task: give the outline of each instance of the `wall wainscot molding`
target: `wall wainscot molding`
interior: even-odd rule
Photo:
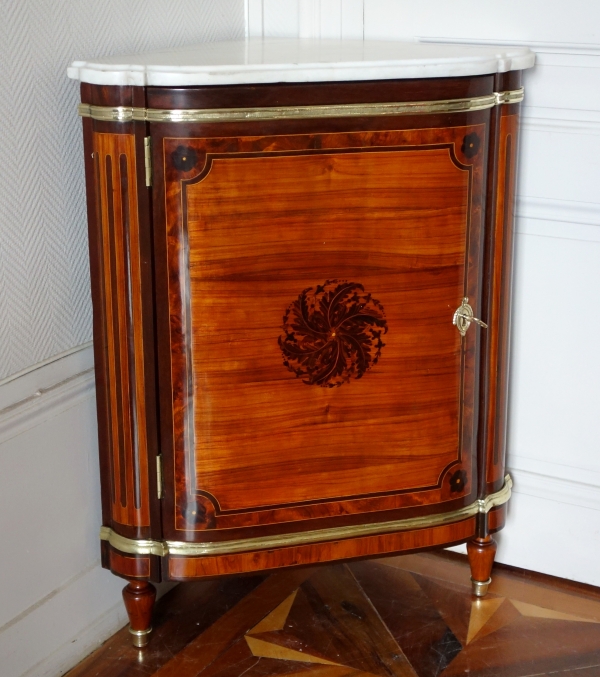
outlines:
[[[510,473],[514,480],[513,492],[553,501],[558,503],[586,508],[600,511],[600,473],[592,470],[545,462],[524,457],[516,457],[511,459],[510,466]]]
[[[600,203],[590,203],[525,196],[521,196],[517,203],[517,215],[522,218],[561,222],[569,224],[582,224],[600,227]]]
[[[88,342],[77,349],[35,365],[26,370],[17,378],[7,379],[0,387],[0,404],[4,406],[0,410],[0,445],[27,430],[34,428],[84,400],[95,395],[92,343]]]
[[[517,199],[515,231],[520,234],[594,242],[600,242],[600,204],[521,196]]]
[[[516,223],[516,233],[520,236],[532,236],[548,238],[561,239],[566,241],[573,240],[587,242],[600,242],[600,227],[593,225],[589,225],[573,223],[567,223],[559,221],[528,218],[521,218],[517,216]],[[521,246],[517,242],[517,247]]]
[[[600,115],[594,112],[571,109],[524,106],[521,127],[525,132],[559,133],[590,135],[600,135]]]
[[[419,42],[442,43],[454,43],[480,45],[517,46],[525,44],[533,51],[537,54],[566,54],[576,56],[600,56],[600,44],[594,43],[545,42],[541,41],[524,40],[484,39],[462,38],[434,36],[421,36],[416,38]]]
[[[508,505],[507,527],[496,536],[499,543],[496,561],[503,563],[595,585],[600,585],[600,575],[594,566],[596,545],[594,539],[585,536],[600,529],[600,472],[553,463],[544,462],[531,458],[509,455],[508,469],[514,482],[512,498]],[[537,524],[538,528],[532,532],[520,527],[522,518],[527,522]],[[577,557],[556,553],[555,541],[559,541],[562,553],[577,553]],[[448,549],[466,555],[465,544]],[[544,519],[538,519],[543,513]]]
[[[94,363],[92,340],[30,366],[23,370],[0,380],[0,412],[27,399],[39,390],[50,388],[60,382],[85,371],[93,367]]]

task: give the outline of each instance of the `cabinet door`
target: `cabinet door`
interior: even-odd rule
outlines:
[[[479,311],[487,110],[469,124],[444,127],[374,130],[354,124],[354,130],[305,133],[241,133],[157,125],[154,142],[157,267],[159,361],[166,493],[163,522],[166,538],[201,540],[256,533],[256,528],[295,529],[390,518],[397,513],[442,512],[473,501],[477,482],[475,401],[477,394],[479,328],[473,325],[463,338],[453,323],[453,315],[466,296],[477,317]]]

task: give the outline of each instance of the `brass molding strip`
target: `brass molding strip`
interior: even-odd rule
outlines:
[[[169,553],[165,542],[146,539],[130,539],[118,534],[108,527],[102,526],[100,530],[100,539],[108,541],[111,546],[120,551],[125,553],[137,555],[150,555],[165,556]]]
[[[114,107],[106,107],[80,103],[78,106],[78,114],[82,117],[89,117],[95,120],[111,122],[129,122],[135,119],[144,119],[146,109],[142,108],[122,107],[124,106]]]
[[[486,513],[496,506],[502,505],[509,500],[513,483],[511,477],[507,473],[504,485],[499,491],[460,509],[446,513],[416,517],[386,522],[338,527],[290,534],[217,542],[191,543],[172,541],[136,540],[126,538],[117,534],[108,527],[101,527],[100,538],[122,552],[139,555],[147,555],[208,556],[277,548],[381,534],[438,526],[460,521],[480,513]]]
[[[478,98],[420,102],[327,105],[317,106],[297,106],[227,109],[205,109],[171,110],[147,109],[145,118],[149,122],[189,122],[260,121],[269,120],[369,116],[443,113],[474,111],[493,107],[496,103],[494,94]]]
[[[516,90],[511,90],[498,93],[495,93],[496,100],[496,104],[500,105],[503,104],[514,104],[522,102],[524,98],[524,88],[522,87]]]
[[[520,102],[523,98],[523,88],[517,90],[491,94],[479,97],[432,101],[349,104],[275,107],[213,109],[152,109],[129,107],[104,107],[87,104],[80,104],[77,109],[80,116],[102,121],[125,122],[135,121],[154,122],[182,122],[186,123],[207,122],[256,121],[284,119],[299,119],[391,115],[427,114],[477,111],[491,108],[496,105]]]

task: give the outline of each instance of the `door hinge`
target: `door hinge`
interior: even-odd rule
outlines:
[[[157,455],[156,460],[156,466],[157,488],[157,498],[160,500],[163,496],[163,483],[162,460],[162,455]]]
[[[151,145],[151,137],[145,137],[144,140],[145,176],[145,182],[147,187],[152,187],[152,168]]]

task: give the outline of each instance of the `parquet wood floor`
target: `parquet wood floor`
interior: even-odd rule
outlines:
[[[375,677],[600,677],[600,590],[505,567],[495,567],[489,594],[481,601],[471,597],[468,566],[462,557],[450,554],[422,554],[299,570],[286,570],[268,575],[179,585],[157,603],[151,644],[144,650],[133,649],[126,627],[70,672],[68,677]]]

